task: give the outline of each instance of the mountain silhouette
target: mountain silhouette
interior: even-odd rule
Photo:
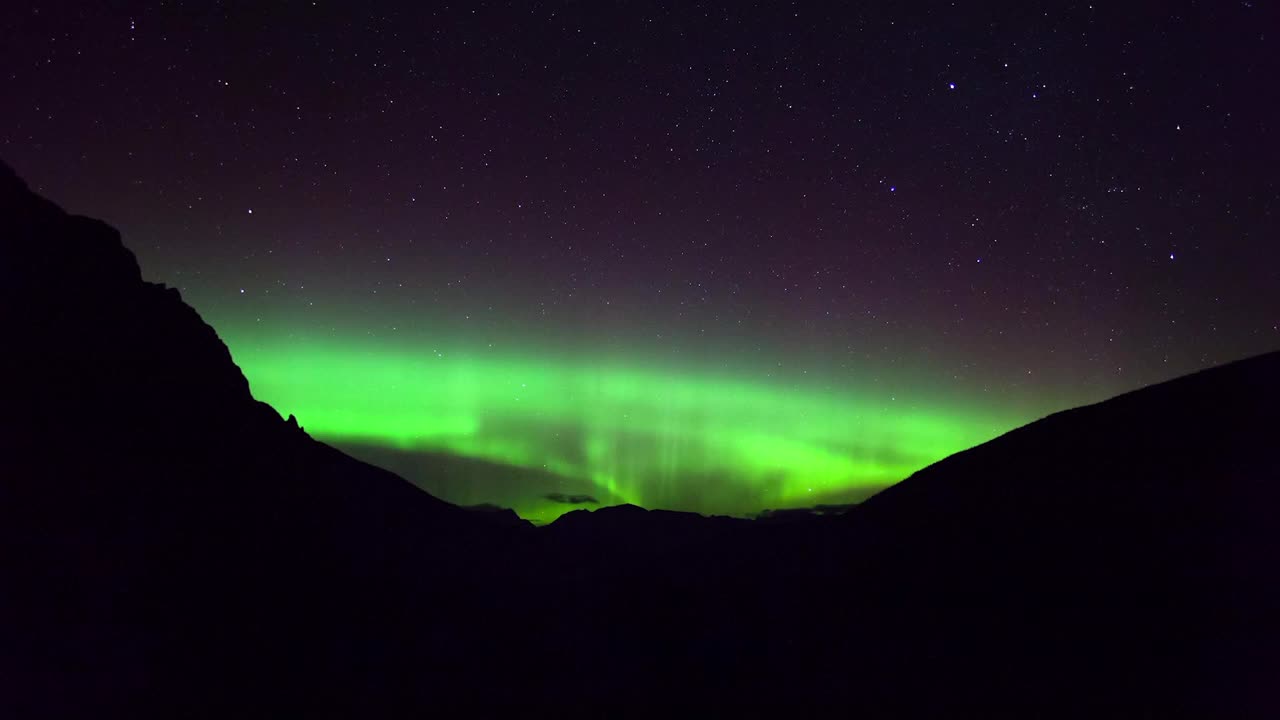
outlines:
[[[127,706],[162,689],[176,696],[196,691],[212,671],[243,688],[270,681],[287,694],[291,676],[310,683],[313,671],[287,668],[330,651],[315,649],[314,621],[408,581],[397,573],[429,555],[434,570],[461,563],[458,547],[471,549],[495,536],[479,529],[514,524],[511,514],[468,513],[314,440],[250,394],[248,384],[218,336],[172,288],[143,281],[136,261],[115,230],[99,221],[68,214],[28,190],[7,165],[0,168],[0,314],[8,341],[3,356],[7,417],[0,455],[0,528],[20,582],[7,583],[4,617],[11,620],[1,674],[12,685],[10,718],[38,709],[64,715],[63,703],[96,709]]]
[[[754,522],[623,506],[571,512],[537,529],[505,512],[461,509],[305,435],[296,422],[257,400],[217,334],[171,288],[143,281],[136,261],[110,226],[61,211],[0,164],[0,315],[5,331],[6,422],[0,437],[0,535],[4,573],[0,602],[0,713],[5,717],[228,717],[546,714],[617,715],[653,705],[668,713],[938,716],[1267,716],[1277,708],[1277,609],[1280,353],[1244,360],[1046,418],[942,461],[846,512],[778,513]]]
[[[890,548],[882,559],[916,573],[918,592],[980,598],[983,616],[1007,615],[982,639],[990,648],[1004,646],[1009,657],[1026,657],[1021,648],[1032,643],[1045,675],[1026,685],[1033,692],[1048,692],[1058,676],[1089,682],[1104,696],[1179,696],[1183,710],[1196,706],[1215,716],[1280,706],[1275,680],[1280,677],[1275,611],[1280,608],[1280,534],[1276,522],[1280,499],[1280,353],[1271,353],[1207,370],[1048,417],[940,461],[864,502],[845,520],[878,532],[877,540]],[[964,622],[964,610],[941,620],[952,625]]]

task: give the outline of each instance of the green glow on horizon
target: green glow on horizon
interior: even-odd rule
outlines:
[[[887,398],[853,391],[830,393],[811,387],[790,387],[779,380],[595,363],[588,359],[556,360],[412,352],[337,342],[232,344],[235,358],[249,379],[255,396],[294,416],[315,438],[340,445],[444,453],[552,474],[568,493],[587,491],[605,504],[628,502],[642,506],[724,514],[750,514],[766,509],[858,500],[928,464],[1015,426],[980,414],[902,407]],[[433,486],[430,478],[409,478],[447,500],[466,504],[483,501],[508,507],[531,519],[545,521],[575,507],[544,500],[557,487],[535,487],[486,498],[483,487],[455,498]]]

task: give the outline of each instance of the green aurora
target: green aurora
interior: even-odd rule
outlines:
[[[714,514],[749,515],[770,508],[788,508],[857,501],[939,459],[986,440],[1021,423],[1021,418],[995,418],[981,411],[959,412],[899,402],[885,393],[847,388],[838,391],[761,374],[714,372],[539,354],[501,357],[481,353],[421,351],[351,341],[228,341],[257,398],[298,419],[311,434],[366,460],[394,469],[439,497],[460,504],[489,503],[511,508],[534,522],[546,522],[576,506],[547,499],[551,493],[588,494],[603,504],[625,503]],[[427,458],[467,458],[488,469],[474,482],[459,482],[456,473]]]

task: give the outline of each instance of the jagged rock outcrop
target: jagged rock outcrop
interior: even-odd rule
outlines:
[[[2,675],[22,692],[2,693],[20,715],[23,699],[55,715],[79,705],[107,715],[162,690],[200,692],[202,674],[225,665],[227,676],[248,683],[294,646],[300,657],[331,657],[333,637],[344,633],[319,621],[343,608],[385,605],[387,586],[420,581],[402,576],[409,555],[445,574],[436,592],[448,594],[448,569],[460,564],[457,548],[481,544],[492,521],[433,498],[394,475],[362,463],[305,436],[292,416],[288,421],[251,396],[248,384],[214,330],[171,288],[143,281],[136,261],[115,230],[100,221],[70,215],[30,191],[7,166],[0,165],[0,324],[7,340],[0,361],[6,383],[4,432],[0,436],[0,539],[13,560],[3,601],[4,617],[22,619],[7,631]],[[278,680],[283,686],[315,676],[282,672]],[[372,576],[381,586],[361,587]],[[76,693],[60,689],[74,680]]]

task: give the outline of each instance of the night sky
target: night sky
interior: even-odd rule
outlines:
[[[0,16],[0,153],[34,188],[72,211],[102,218],[121,229],[148,279],[173,285],[222,335],[258,397],[293,415],[313,434],[394,469],[454,502],[504,504],[542,521],[570,507],[546,494],[588,494],[600,501],[729,513],[856,500],[930,462],[1048,413],[1280,346],[1276,16],[1264,1],[1194,3],[888,3],[836,11],[834,3],[459,3],[83,3],[15,5]]]

